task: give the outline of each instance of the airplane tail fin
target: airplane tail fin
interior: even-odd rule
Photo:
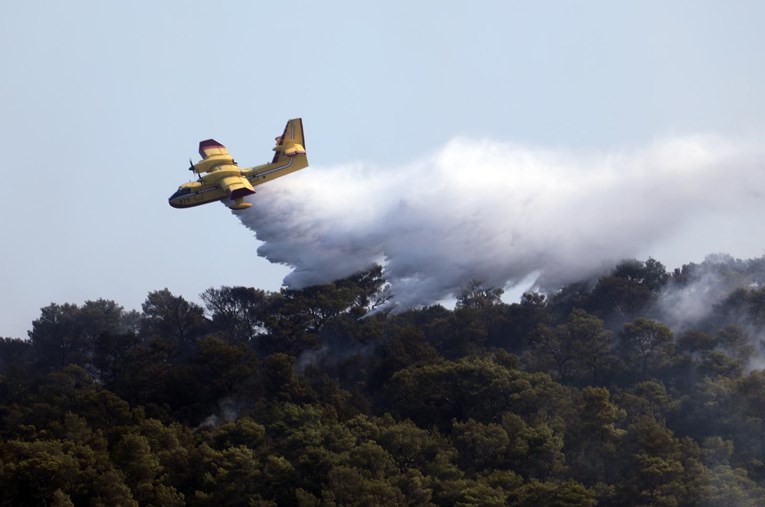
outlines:
[[[278,163],[282,161],[291,161],[292,170],[303,168],[308,166],[302,120],[301,118],[288,120],[282,135],[276,138],[276,145],[273,149],[275,153],[272,163]]]

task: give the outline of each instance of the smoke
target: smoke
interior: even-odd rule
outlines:
[[[197,426],[197,430],[205,428],[214,428],[222,424],[234,421],[238,418],[241,409],[238,401],[231,396],[227,396],[218,401],[219,413],[217,414],[212,414],[206,418]]]
[[[454,295],[471,280],[479,279],[487,286],[509,289],[532,279],[536,289],[547,290],[604,272],[622,259],[635,257],[647,247],[671,235],[697,214],[740,212],[753,203],[761,205],[765,178],[765,154],[760,146],[711,136],[667,138],[637,150],[603,153],[531,148],[515,144],[458,139],[426,157],[403,166],[383,168],[360,164],[313,167],[259,188],[251,209],[236,214],[262,241],[258,255],[293,268],[283,282],[292,289],[333,281],[381,262],[393,296],[392,304],[403,308],[432,303]]]
[[[727,333],[728,339],[717,339],[716,350],[723,352],[731,358],[745,360],[745,371],[765,369],[765,320],[762,315],[759,292],[765,287],[765,257],[744,260],[736,259],[728,255],[716,254],[708,256],[701,264],[688,264],[664,287],[657,298],[655,310],[657,319],[670,326],[676,337],[687,330],[702,329],[711,332],[721,332],[728,326],[732,325],[742,332],[743,339],[739,342],[729,340],[732,333]]]
[[[686,265],[679,281],[674,281],[666,285],[660,293],[656,304],[659,319],[670,326],[676,334],[695,327],[706,318],[737,289],[757,289],[765,283],[765,274],[762,270],[764,258],[745,260],[738,260],[724,254],[707,255],[703,263]],[[751,327],[748,323],[740,320],[732,322],[746,328]]]
[[[312,367],[320,366],[325,370],[329,367],[335,367],[350,358],[361,356],[369,356],[375,351],[376,345],[369,343],[363,344],[356,342],[329,337],[324,337],[321,347],[317,349],[308,349],[301,352],[296,361],[295,370],[298,374],[304,372],[307,368]]]

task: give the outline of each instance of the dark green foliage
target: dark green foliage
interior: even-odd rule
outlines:
[[[264,291],[256,289],[243,287],[223,287],[219,289],[211,288],[202,293],[201,297],[212,316],[212,328],[219,331],[230,341],[249,343],[254,341],[258,335],[262,333],[269,315],[272,298]]]
[[[387,298],[381,267],[327,285],[272,293],[245,287],[210,288],[201,296],[207,310],[165,290],[150,292],[140,312],[127,312],[110,300],[89,301],[81,306],[55,303],[43,308],[27,340],[0,339],[0,505],[249,506],[425,506],[762,505],[765,501],[765,386],[760,337],[765,327],[765,263],[729,260],[727,269],[716,264],[689,265],[669,276],[657,260],[623,262],[607,276],[565,287],[551,297],[527,292],[518,303],[503,303],[501,290],[473,281],[464,288],[453,311],[436,305],[395,314],[369,313]],[[703,273],[722,283],[724,291],[692,326],[662,321],[661,295],[664,290],[688,290]]]

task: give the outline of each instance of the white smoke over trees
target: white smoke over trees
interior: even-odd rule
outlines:
[[[287,264],[293,270],[283,282],[292,289],[329,282],[363,270],[375,263],[382,264],[393,295],[391,303],[403,308],[432,303],[458,294],[462,286],[478,278],[488,287],[511,288],[523,282],[543,291],[602,273],[623,259],[632,258],[652,244],[680,230],[688,220],[698,214],[740,212],[763,202],[761,189],[765,188],[765,152],[758,143],[736,142],[715,136],[693,136],[662,139],[642,149],[609,153],[578,152],[525,147],[517,144],[458,139],[432,154],[410,164],[386,168],[360,164],[315,166],[258,188],[250,209],[236,214],[263,242],[257,253],[275,263]]]
[[[663,287],[656,303],[659,318],[678,332],[700,324],[706,318],[735,291],[742,289],[749,291],[759,289],[765,286],[765,257],[756,259],[742,260],[735,259],[728,255],[717,254],[708,256],[702,263],[685,265],[682,270],[677,272],[670,283]],[[751,327],[742,319],[736,323],[747,327]]]

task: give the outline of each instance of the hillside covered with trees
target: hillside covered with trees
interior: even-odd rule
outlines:
[[[140,311],[127,311],[112,300],[49,304],[32,324],[28,339],[0,339],[0,506],[408,506],[765,505],[765,371],[761,334],[765,326],[765,259],[715,258],[668,273],[656,260],[623,262],[606,276],[567,286],[552,294],[527,293],[515,304],[501,301],[502,291],[474,282],[465,287],[453,310],[434,305],[398,313],[375,312],[387,296],[380,266],[329,285],[273,293],[246,287],[211,288],[201,295],[203,307],[163,289],[149,293]]]

